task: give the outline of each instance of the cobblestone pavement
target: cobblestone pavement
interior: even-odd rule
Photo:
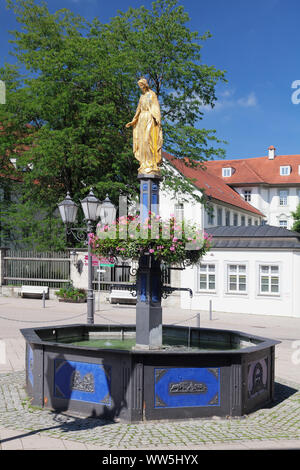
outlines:
[[[127,424],[90,418],[81,418],[31,407],[24,389],[25,375],[23,371],[0,374],[0,428],[6,428],[20,431],[20,436],[40,435],[75,442],[88,444],[107,449],[193,449],[202,444],[255,442],[263,445],[263,441],[272,441],[277,443],[289,441],[294,443],[298,441],[300,446],[300,386],[277,378],[275,386],[275,402],[268,408],[261,409],[245,417],[222,419],[218,418],[189,420],[177,422],[150,422],[138,424]]]

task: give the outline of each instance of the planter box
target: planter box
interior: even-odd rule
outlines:
[[[76,300],[70,299],[59,299],[59,302],[72,303],[84,303],[88,300],[86,299],[80,299]]]

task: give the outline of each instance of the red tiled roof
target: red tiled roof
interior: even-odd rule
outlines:
[[[235,191],[223,181],[223,179],[216,176],[208,169],[192,168],[187,166],[182,159],[179,159],[163,151],[163,157],[167,159],[183,176],[193,179],[193,184],[200,189],[204,189],[206,195],[218,200],[237,207],[246,211],[254,213],[260,216],[265,216],[262,213],[247,202]]]
[[[222,178],[223,181],[230,185],[257,184],[282,185],[287,184],[300,184],[300,176],[299,171],[300,159],[300,155],[275,155],[274,159],[269,159],[267,156],[243,159],[220,161],[215,161],[207,162],[206,166],[211,174],[212,173],[216,176]],[[230,167],[234,169],[232,176],[228,177],[222,177],[222,167]],[[290,166],[291,170],[290,175],[284,176],[280,175],[280,166]]]

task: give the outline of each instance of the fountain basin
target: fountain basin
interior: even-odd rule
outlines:
[[[243,333],[238,331],[163,325],[163,347],[158,350],[135,349],[135,325],[83,325],[82,324],[20,330],[26,340],[26,389],[33,405],[78,414],[85,417],[91,416],[108,419],[119,419],[126,422],[137,422],[149,420],[184,419],[218,416],[240,416],[251,412],[271,402],[274,394],[274,357],[276,341]]]

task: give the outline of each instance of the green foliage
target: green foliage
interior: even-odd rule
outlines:
[[[86,290],[80,288],[76,288],[72,285],[70,284],[69,286],[62,288],[55,292],[55,295],[61,299],[66,300],[75,301],[86,300],[87,296]]]
[[[46,3],[32,0],[7,0],[7,6],[14,11],[21,28],[11,33],[17,65],[6,64],[0,71],[0,79],[5,81],[7,90],[7,104],[0,107],[0,121],[3,126],[0,143],[3,172],[11,173],[9,157],[18,155],[19,180],[18,200],[1,211],[1,223],[15,228],[22,243],[34,244],[35,249],[61,248],[64,241],[64,230],[57,216],[56,206],[68,190],[76,203],[85,197],[91,186],[99,199],[104,199],[106,192],[117,206],[119,194],[134,198],[138,193],[137,164],[132,152],[132,131],[124,128],[134,115],[140,92],[136,80],[144,75],[159,98],[163,117],[164,149],[169,152],[198,162],[224,155],[214,131],[197,129],[203,113],[203,106],[213,106],[216,100],[215,87],[219,80],[224,80],[224,72],[202,63],[200,51],[203,43],[210,35],[190,31],[187,25],[189,17],[177,0],[158,0],[152,4],[152,10],[142,7],[121,12],[106,25],[95,19],[90,23],[65,8],[51,14]],[[165,184],[175,191],[193,193],[193,186],[164,169]]]
[[[293,231],[300,232],[300,204],[298,204],[298,205],[295,212],[291,212],[292,216],[294,220],[294,225],[293,223],[292,229]]]

